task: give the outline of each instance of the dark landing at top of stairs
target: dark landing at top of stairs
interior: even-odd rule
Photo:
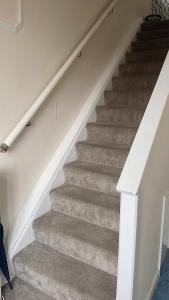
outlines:
[[[7,300],[64,300],[115,300],[116,296],[117,271],[118,263],[118,248],[120,213],[120,196],[116,189],[117,183],[145,110],[158,77],[169,47],[169,21],[145,23],[141,25],[141,31],[137,36],[137,41],[133,43],[132,51],[126,55],[126,63],[121,65],[119,69],[119,76],[112,79],[112,91],[105,92],[105,105],[96,107],[96,122],[86,124],[87,140],[76,144],[77,160],[64,166],[65,184],[51,191],[51,211],[34,221],[33,226],[35,241],[15,256],[14,265],[17,277],[14,281],[14,291],[10,292],[6,286],[3,292]],[[154,298],[154,300],[168,300],[169,298]]]

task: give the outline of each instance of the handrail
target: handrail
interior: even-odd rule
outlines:
[[[169,51],[164,63],[156,84],[145,113],[137,133],[126,162],[117,185],[117,190],[121,193],[132,194],[137,196],[139,189],[151,152],[153,146],[163,113],[164,112],[169,94],[168,82],[167,80],[169,77]]]
[[[113,10],[118,0],[113,0],[107,7],[88,32],[65,62],[60,69],[53,78],[40,95],[32,106],[16,126],[6,139],[0,146],[0,152],[4,153],[8,151],[8,150],[12,145],[21,133],[25,127],[30,121],[45,101],[52,91],[56,86],[65,73],[70,67],[79,54],[87,43],[107,17]]]

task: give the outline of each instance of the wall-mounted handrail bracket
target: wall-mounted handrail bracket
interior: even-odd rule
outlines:
[[[114,9],[113,7],[109,14],[110,15],[114,13]]]
[[[7,144],[3,143],[0,145],[0,152],[2,153],[6,153],[8,151],[9,147]]]
[[[30,121],[24,126],[27,128],[31,127],[31,122]]]
[[[79,58],[83,57],[82,56],[82,52],[81,50],[77,56]]]

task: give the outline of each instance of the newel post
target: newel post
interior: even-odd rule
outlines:
[[[116,300],[136,300],[133,297],[134,273],[135,267],[136,243],[137,224],[138,208],[138,196],[133,194],[125,193],[121,193],[120,218],[120,227],[119,246],[118,269],[117,293]]]

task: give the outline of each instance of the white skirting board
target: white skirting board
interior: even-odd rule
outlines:
[[[50,210],[50,204],[49,193],[52,188],[58,186],[64,182],[64,176],[62,168],[65,163],[76,159],[74,146],[77,141],[85,138],[85,133],[84,129],[87,122],[98,102],[101,98],[106,88],[110,83],[112,77],[128,49],[138,30],[142,21],[142,18],[138,18],[130,25],[128,32],[121,42],[117,50],[113,55],[112,59],[109,64],[101,75],[97,83],[84,105],[81,111],[75,120],[72,126],[66,135],[46,168],[40,178],[30,196],[27,200],[26,203],[20,212],[14,225],[9,235],[9,253],[8,253],[10,269],[13,275],[12,262],[12,258],[22,249],[33,241],[34,237],[32,227],[32,223],[37,217]]]

